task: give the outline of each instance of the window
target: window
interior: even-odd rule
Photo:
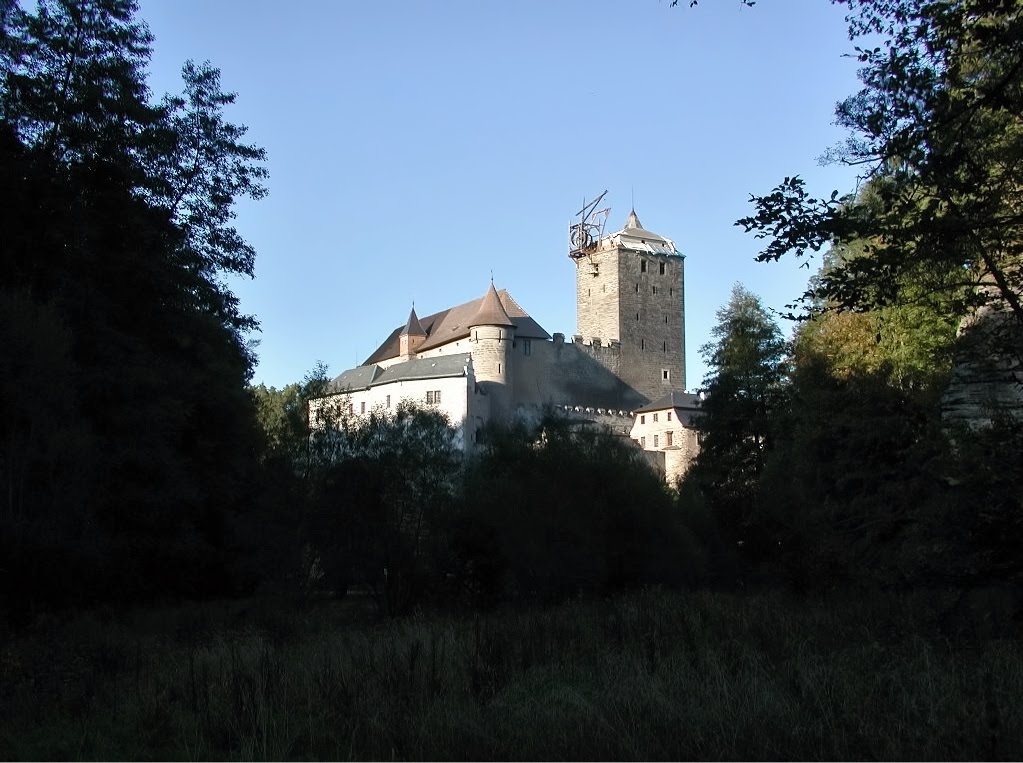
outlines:
[[[667,413],[667,421],[672,421],[672,413],[673,412],[669,411]]]
[[[659,418],[659,414],[657,413],[653,413],[653,417],[652,420],[654,423],[658,422]]]
[[[363,400],[360,404],[360,413],[365,415],[366,411],[366,404]]]
[[[664,318],[664,321],[666,325],[668,322],[668,317],[667,314]]]
[[[673,446],[673,432],[668,430],[665,434],[665,443],[666,447]]]
[[[354,405],[353,403],[349,403],[348,410],[349,416],[354,415]]]
[[[670,381],[670,370],[668,369],[662,369],[662,381]]]
[[[386,403],[385,407],[389,409],[391,406],[391,396],[387,394],[386,399]]]
[[[652,286],[652,294],[655,295],[656,295],[656,286]]]
[[[662,342],[662,350],[665,354],[666,352],[666,342]]]
[[[523,339],[523,354],[527,356],[531,355],[531,339]]]
[[[673,288],[670,287],[669,290],[669,296],[673,296]]]
[[[441,401],[441,390],[435,390],[433,391],[427,391],[426,396],[426,401],[427,405],[439,405]]]
[[[502,364],[500,363],[498,363],[498,367],[497,369],[499,374],[502,373]]]
[[[643,273],[647,272],[647,263],[645,260],[641,260],[641,272]]]
[[[636,320],[639,321],[639,312],[637,312],[636,315]]]
[[[640,415],[640,423],[641,425],[645,424],[645,415]]]
[[[635,292],[638,293],[639,289],[639,285],[640,284],[636,283],[635,288]]]
[[[659,266],[659,271],[660,275],[664,275],[666,271],[666,264],[664,263],[660,263]]]
[[[640,442],[641,446],[645,448],[646,444],[646,438],[647,437],[643,436],[640,438]]]
[[[645,339],[641,339],[641,350],[645,350]]]
[[[659,436],[654,434],[653,439],[653,445],[656,449],[659,445]]]

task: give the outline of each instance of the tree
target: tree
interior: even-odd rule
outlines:
[[[472,604],[485,606],[509,598],[549,601],[584,593],[604,593],[618,589],[650,584],[677,585],[695,580],[703,560],[674,505],[669,489],[634,446],[610,433],[549,414],[533,427],[520,422],[508,426],[492,425],[487,430],[481,452],[467,467],[461,504],[451,524],[448,570]]]
[[[36,443],[27,453],[55,453],[70,432],[91,446],[75,491],[53,493],[40,480],[18,497],[24,515],[46,519],[17,556],[46,571],[44,578],[13,591],[22,571],[9,569],[1,584],[27,605],[82,599],[224,592],[232,588],[230,569],[239,550],[234,537],[235,520],[245,509],[255,467],[254,414],[245,386],[253,364],[243,333],[255,322],[239,314],[237,301],[221,281],[225,272],[250,272],[245,246],[227,224],[239,195],[261,196],[262,151],[238,143],[243,130],[224,121],[220,113],[232,98],[219,92],[213,69],[186,67],[186,94],[163,103],[151,103],[144,73],[152,40],[130,0],[42,0],[29,12],[16,3],[0,2],[0,195],[0,224],[5,232],[0,258],[16,315],[39,315],[40,327],[16,344],[0,344],[0,366],[17,368],[19,348],[27,339],[37,370],[21,368],[18,378],[26,382],[47,367],[63,363],[62,395],[34,412],[16,411],[9,420],[16,431],[51,408],[60,425],[34,428]],[[19,475],[44,472],[44,455],[32,468],[7,457],[0,464],[3,484],[24,484]],[[48,354],[38,349],[48,337],[61,338]]]
[[[711,329],[714,340],[701,350],[710,368],[705,384],[707,393],[697,425],[701,433],[700,452],[688,478],[700,486],[719,518],[726,534],[736,543],[741,541],[746,555],[761,553],[765,542],[763,529],[753,511],[758,479],[774,442],[774,419],[784,400],[786,346],[778,326],[755,295],[736,283],[727,305],[717,311],[717,324]]]
[[[313,433],[308,475],[312,509],[309,538],[328,589],[343,595],[352,581],[370,585],[378,592],[383,610],[390,614],[405,614],[421,601],[429,582],[435,582],[437,544],[443,541],[438,531],[456,492],[463,458],[455,443],[455,431],[442,413],[404,401],[393,411],[375,410],[365,417],[340,417]]]
[[[851,131],[846,143],[829,154],[832,159],[864,168],[865,177],[874,181],[875,199],[865,201],[852,195],[815,199],[798,176],[788,177],[768,195],[751,198],[757,212],[736,223],[768,242],[757,259],[774,260],[791,253],[800,258],[833,243],[863,242],[868,256],[849,259],[829,272],[803,297],[810,301],[825,299],[841,309],[856,310],[914,300],[920,291],[945,293],[955,314],[982,303],[999,303],[1023,325],[1023,185],[1018,181],[1023,152],[1023,20],[1016,3],[997,0],[841,0],[849,4],[849,32],[852,40],[881,36],[880,46],[856,48],[864,88],[837,106],[837,121]],[[917,294],[906,291],[909,283],[917,284]]]

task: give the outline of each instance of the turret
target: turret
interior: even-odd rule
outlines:
[[[507,411],[512,376],[511,359],[515,325],[509,317],[492,282],[478,310],[469,323],[469,339],[477,383],[491,398],[491,411],[499,415]]]
[[[399,354],[403,357],[414,357],[418,349],[426,339],[426,333],[421,324],[417,316],[413,306],[406,324],[399,335]]]

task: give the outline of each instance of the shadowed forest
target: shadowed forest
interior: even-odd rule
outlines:
[[[145,83],[152,39],[132,0],[43,0],[30,8],[0,0],[0,422],[0,757],[7,759],[664,759],[807,758],[1017,759],[1022,756],[1023,634],[1023,427],[1014,412],[979,407],[968,416],[948,417],[948,386],[964,356],[1019,393],[1023,323],[1023,17],[1016,3],[996,0],[866,0],[844,6],[864,88],[835,109],[850,138],[829,159],[863,166],[861,187],[817,200],[794,175],[752,202],[753,213],[736,223],[763,242],[761,261],[820,255],[805,292],[790,308],[798,325],[790,341],[754,293],[737,283],[703,352],[708,364],[698,458],[679,485],[666,485],[628,441],[555,415],[491,428],[471,459],[454,446],[452,425],[433,410],[409,405],[356,420],[340,416],[311,434],[306,403],[326,390],[325,366],[281,390],[252,385],[255,321],[225,285],[227,276],[252,275],[255,253],[232,224],[234,203],[266,194],[265,155],[228,116],[234,99],[211,64],[184,63],[181,92],[154,97]],[[995,317],[982,345],[960,328],[979,316]]]

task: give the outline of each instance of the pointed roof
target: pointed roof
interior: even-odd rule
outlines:
[[[500,299],[492,281],[490,286],[480,305],[478,312],[469,322],[468,326],[497,326],[514,327],[515,325],[509,317]]]
[[[400,332],[399,336],[426,336],[426,332],[423,328],[417,316],[413,305],[407,322],[405,326]]]
[[[628,250],[673,256],[681,256],[672,240],[643,228],[633,207],[628,217],[625,226],[620,230],[604,237],[601,241],[602,245],[619,246]]]
[[[420,324],[426,331],[426,339],[417,349],[419,353],[469,336],[469,323],[478,312],[483,301],[483,297],[478,297],[470,301],[420,318]],[[499,290],[498,295],[506,314],[515,322],[516,337],[549,340],[550,336],[517,302],[506,290]],[[399,325],[391,331],[378,348],[364,361],[364,366],[400,356],[399,336],[403,326]]]

